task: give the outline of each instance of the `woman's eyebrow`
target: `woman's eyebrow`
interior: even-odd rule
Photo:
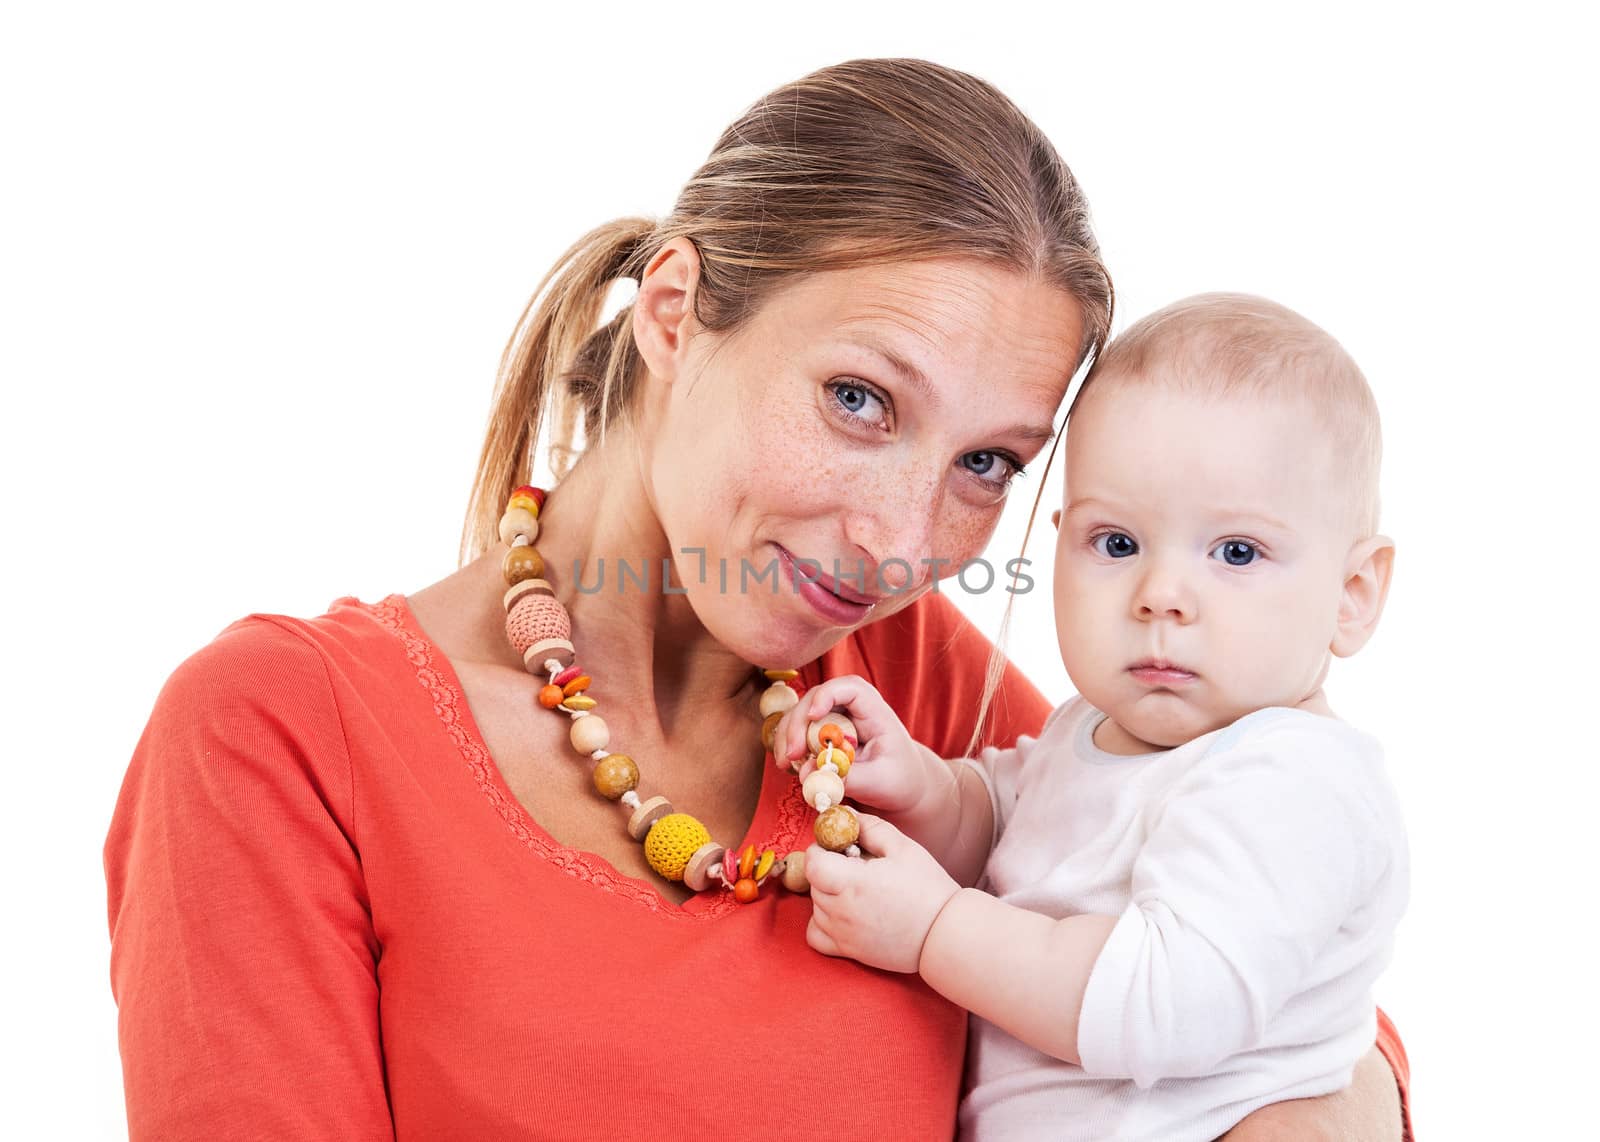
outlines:
[[[934,408],[939,407],[940,399],[935,387],[923,371],[909,359],[875,338],[863,333],[856,333],[846,338],[846,344],[866,350],[883,359],[903,381]]]
[[[871,335],[857,332],[845,338],[845,344],[870,352],[883,360],[903,382],[921,397],[933,410],[938,410],[942,403],[937,390],[924,372],[911,360]],[[1054,437],[1056,431],[1052,425],[1019,423],[1001,431],[1000,435],[1012,436],[1029,443],[1046,443]]]

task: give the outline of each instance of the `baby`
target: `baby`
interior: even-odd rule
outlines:
[[[835,678],[813,688],[775,730],[780,764],[806,757],[806,724],[841,708],[862,742],[849,776],[849,796],[883,815],[861,815],[863,862],[814,847],[805,856],[815,906],[808,939],[817,950],[921,977],[974,1015],[961,1132],[979,1139],[1215,1139],[1260,1105],[1340,1090],[1376,1036],[1372,985],[1386,964],[1408,891],[1407,848],[1377,742],[1336,718],[1322,692],[1331,657],[1355,654],[1374,633],[1390,583],[1394,544],[1376,532],[1379,416],[1361,371],[1331,336],[1288,309],[1251,296],[1208,294],[1172,305],[1134,325],[1105,351],[1070,413],[1053,589],[1062,661],[1079,695],[1053,711],[1037,738],[947,762],[913,741],[877,693],[858,677]]]

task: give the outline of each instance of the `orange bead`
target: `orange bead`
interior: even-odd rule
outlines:
[[[740,878],[750,878],[754,867],[756,858],[756,848],[752,845],[747,845],[742,851],[739,859],[738,870]]]
[[[564,694],[561,687],[553,685],[545,685],[539,692],[539,701],[542,706],[548,709],[554,709],[562,704]]]
[[[759,895],[759,887],[753,879],[743,878],[736,883],[734,893],[736,900],[742,904],[747,904],[756,900]]]
[[[592,684],[592,678],[587,675],[582,675],[569,681],[562,687],[563,693],[567,698],[586,690]]]
[[[844,733],[840,727],[833,723],[826,723],[819,730],[817,735],[819,743],[826,744],[830,743],[836,746],[842,746],[845,741]]]
[[[502,567],[504,578],[508,584],[515,584],[527,580],[542,577],[544,570],[544,561],[538,551],[530,545],[509,548],[503,560]]]

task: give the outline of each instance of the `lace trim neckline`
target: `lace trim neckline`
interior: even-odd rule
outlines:
[[[563,845],[541,827],[509,790],[475,723],[454,670],[444,653],[423,633],[404,596],[396,592],[373,604],[351,599],[399,641],[447,734],[455,743],[475,783],[507,827],[526,848],[561,871],[600,890],[624,898],[656,914],[685,920],[712,919],[749,906],[737,904],[730,891],[703,892],[679,905],[667,899],[647,883],[622,873],[610,861],[595,853]],[[790,781],[777,794],[771,839],[751,841],[774,849],[781,856],[797,848],[807,817],[811,815],[798,782]],[[778,771],[768,763],[765,768],[752,826],[761,819]],[[801,695],[813,684],[804,677],[816,667],[811,663],[792,684]]]

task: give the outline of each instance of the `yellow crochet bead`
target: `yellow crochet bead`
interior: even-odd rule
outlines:
[[[644,841],[644,851],[647,861],[657,874],[668,880],[681,881],[689,860],[698,848],[711,842],[709,831],[696,818],[684,813],[672,813],[659,819],[651,828]]]

